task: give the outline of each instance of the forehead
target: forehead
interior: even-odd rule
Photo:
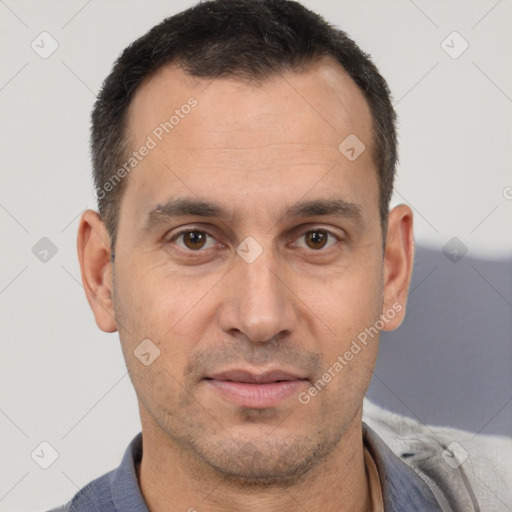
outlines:
[[[135,151],[150,142],[151,148],[131,172],[123,203],[129,202],[131,211],[141,217],[150,207],[169,199],[169,196],[183,194],[204,197],[215,192],[216,197],[234,203],[233,189],[245,190],[269,201],[285,190],[289,198],[302,195],[318,181],[327,193],[337,184],[345,183],[345,197],[353,202],[368,193],[363,188],[371,185],[373,202],[377,201],[377,179],[372,155],[372,119],[368,105],[361,91],[342,67],[330,59],[322,59],[303,70],[280,72],[257,84],[235,78],[206,79],[189,76],[175,65],[167,65],[145,81],[134,96],[128,112],[127,125],[130,143]],[[367,148],[356,161],[350,161],[340,152],[339,144],[347,138],[356,136]]]
[[[162,121],[166,121],[192,97],[198,101],[198,107],[186,124],[191,128],[197,127],[208,131],[210,137],[216,132],[242,130],[248,132],[249,124],[253,133],[259,137],[258,129],[261,125],[268,131],[269,117],[278,129],[293,124],[294,136],[303,135],[307,142],[324,142],[328,128],[335,141],[349,130],[370,142],[372,121],[370,110],[362,92],[344,69],[331,58],[324,57],[312,63],[301,71],[290,71],[276,72],[264,81],[251,81],[235,77],[219,78],[201,78],[190,76],[175,65],[167,65],[146,79],[136,92],[128,110],[127,122],[128,132],[135,143],[154,130]],[[193,142],[192,133],[173,129],[173,139]],[[318,124],[323,125],[321,130],[312,130]],[[297,125],[297,121],[309,122],[307,127],[302,123]],[[236,109],[242,107],[244,116]],[[303,132],[297,133],[302,126]]]

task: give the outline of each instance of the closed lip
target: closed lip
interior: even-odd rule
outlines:
[[[278,369],[264,372],[258,372],[241,369],[235,369],[231,370],[210,374],[205,377],[206,380],[212,380],[238,382],[243,383],[260,384],[273,383],[283,381],[308,380],[308,379],[298,372],[281,370]]]

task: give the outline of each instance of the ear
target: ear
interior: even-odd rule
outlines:
[[[105,226],[98,213],[92,210],[86,210],[81,217],[78,231],[77,244],[78,257],[80,262],[82,283],[90,306],[93,312],[98,327],[105,332],[115,332],[117,328],[113,305],[113,286],[110,244],[110,238]]]
[[[405,316],[408,291],[412,273],[414,253],[413,213],[409,206],[401,204],[397,206],[389,213],[384,258],[383,293],[383,314],[388,320],[382,330],[392,331],[400,326]],[[390,311],[395,313],[391,319]]]

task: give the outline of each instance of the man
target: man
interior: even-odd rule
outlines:
[[[397,156],[394,114],[387,85],[367,56],[346,35],[297,3],[283,0],[222,0],[204,2],[162,22],[125,50],[106,79],[92,115],[92,154],[99,213],[89,210],[82,215],[78,235],[78,250],[84,287],[99,328],[106,332],[118,331],[127,367],[138,398],[142,431],[131,443],[119,468],[85,486],[63,509],[73,511],[215,511],[306,510],[339,511],[484,510],[478,487],[462,465],[444,463],[442,453],[458,460],[458,452],[414,423],[399,423],[400,458],[362,418],[363,402],[376,361],[379,331],[396,329],[404,318],[414,252],[412,211],[402,204],[389,211]],[[383,434],[386,430],[386,415],[366,404]]]

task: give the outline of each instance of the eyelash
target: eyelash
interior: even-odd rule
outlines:
[[[199,233],[204,234],[211,238],[216,239],[212,234],[205,230],[201,229],[188,228],[179,232],[175,234],[169,239],[165,240],[165,244],[171,244],[180,237],[189,233]],[[309,229],[301,234],[297,238],[307,235],[308,233],[312,233],[317,232],[324,233],[336,239],[336,241],[342,241],[342,238],[338,235],[329,230],[322,228],[313,228]],[[204,249],[194,250],[178,246],[180,250],[192,254],[200,254],[204,251],[206,251],[211,248]],[[337,244],[335,243],[326,249],[322,248],[317,250],[313,249],[308,249],[311,251],[317,253],[325,252]]]

